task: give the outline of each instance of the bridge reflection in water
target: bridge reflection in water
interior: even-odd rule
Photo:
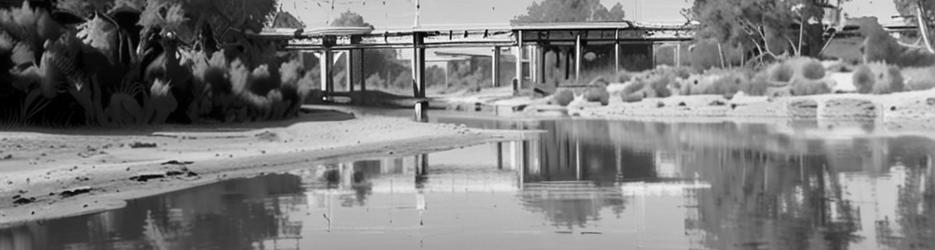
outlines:
[[[935,141],[921,136],[881,136],[874,128],[860,127],[861,135],[834,136],[810,123],[767,125],[720,123],[706,124],[590,121],[558,121],[502,122],[467,120],[445,120],[488,128],[540,129],[548,131],[535,140],[476,146],[445,152],[306,167],[287,173],[237,180],[131,201],[126,208],[96,214],[34,223],[0,230],[1,249],[243,248],[271,249],[344,248],[511,248],[602,249],[623,247],[728,249],[737,248],[798,249],[831,248],[894,249],[935,247],[932,218],[935,204],[931,156],[935,149]]]

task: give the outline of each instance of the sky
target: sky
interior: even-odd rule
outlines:
[[[420,1],[420,10],[419,14],[420,24],[424,26],[443,26],[455,24],[483,24],[506,25],[513,17],[525,13],[527,7],[536,0],[280,0],[282,10],[292,13],[310,27],[322,27],[342,13],[349,10],[362,15],[366,21],[372,24],[378,29],[409,28],[413,26],[415,17],[415,1]],[[692,0],[600,0],[608,8],[619,2],[623,5],[629,19],[641,22],[678,24],[685,21],[681,15],[680,10],[691,6]],[[897,14],[892,0],[853,0],[845,4],[845,11],[850,17],[865,16],[876,16],[884,23],[891,22],[891,16]]]

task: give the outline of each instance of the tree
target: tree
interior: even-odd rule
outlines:
[[[916,17],[915,21],[918,26],[927,50],[931,53],[935,53],[935,49],[930,38],[931,34],[931,28],[935,21],[935,1],[931,0],[893,0],[898,10],[902,16],[911,16]]]
[[[622,4],[618,3],[609,10],[597,0],[545,0],[541,2],[533,2],[527,9],[527,13],[516,17],[510,22],[514,24],[530,23],[549,22],[578,22],[601,21],[623,21],[625,14]]]
[[[388,79],[390,74],[398,76],[400,71],[405,71],[405,66],[399,63],[396,59],[396,50],[376,50],[370,49],[363,52],[365,58],[363,67],[364,71],[364,76],[369,77],[373,75],[381,75],[381,78]],[[341,15],[331,22],[331,26],[338,27],[368,27],[373,28],[373,25],[365,21],[363,17],[356,13],[349,11],[344,11]]]
[[[762,56],[768,56],[777,57],[781,54],[788,53],[810,56],[817,56],[823,46],[822,27],[822,20],[827,1],[817,0],[795,0],[785,1],[763,0],[696,0],[692,8],[690,18],[701,24],[696,35],[702,39],[713,39],[721,43],[742,46],[748,48],[755,48],[756,53]]]
[[[364,21],[363,17],[356,13],[352,12],[348,10],[344,12],[337,18],[331,23],[331,26],[338,27],[368,27],[373,28],[373,25]]]
[[[220,40],[238,40],[228,37],[229,31],[236,33],[251,32],[259,33],[276,10],[276,0],[149,0],[142,13],[140,23],[144,28],[144,34],[153,30],[171,31],[175,33],[181,41],[193,41],[199,36],[211,35]]]
[[[274,28],[281,28],[302,29],[306,27],[306,25],[293,15],[291,13],[283,11],[278,11],[272,19],[270,26]]]

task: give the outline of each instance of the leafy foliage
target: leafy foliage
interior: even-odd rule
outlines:
[[[259,32],[265,25],[275,11],[276,1],[272,0],[149,0],[141,16],[139,24],[144,27],[144,32],[155,30],[162,30],[178,33],[180,39],[184,41],[191,41],[195,39],[194,35],[204,27],[208,27],[218,40],[232,41],[227,35],[229,31],[246,31]]]
[[[338,27],[373,27],[373,25],[364,21],[363,17],[356,13],[352,12],[348,10],[344,12],[338,17],[333,21],[331,22],[331,26]]]
[[[286,63],[293,73],[287,77],[280,76],[280,58],[272,51],[274,44],[254,40],[245,35],[264,26],[275,4],[272,0],[250,1],[188,0],[95,0],[89,1],[61,0],[51,7],[34,8],[29,5],[0,10],[0,92],[3,107],[12,106],[13,115],[4,114],[0,119],[14,119],[24,123],[41,122],[99,125],[119,125],[208,120],[235,121],[285,118],[297,114],[299,105],[311,88],[310,78],[300,63],[293,61]],[[63,25],[50,18],[50,10],[62,11],[86,18],[83,23]],[[235,46],[200,43],[206,37],[225,41]],[[139,20],[139,26],[125,20]]]
[[[884,27],[877,22],[876,18],[868,17],[862,17],[854,20],[860,27],[860,34],[866,38],[861,46],[865,62],[884,62],[897,65],[903,67],[913,67],[926,66],[935,64],[935,56],[921,48],[903,46],[897,40],[884,30]]]
[[[692,19],[699,22],[701,26],[696,35],[700,38],[711,38],[725,44],[738,45],[747,48],[755,48],[758,54],[771,56],[775,57],[784,53],[816,56],[823,44],[821,21],[825,11],[819,6],[817,1],[807,0],[791,0],[785,1],[763,0],[699,0],[694,2],[690,15]],[[790,32],[789,28],[799,23],[807,24],[804,30],[804,40],[798,40],[798,30]],[[804,45],[803,52],[795,48],[800,44]]]
[[[270,25],[274,28],[284,28],[301,29],[307,26],[301,21],[289,12],[279,11],[274,16]]]
[[[527,9],[527,13],[516,17],[510,22],[514,24],[530,23],[549,22],[574,22],[597,21],[622,21],[626,15],[620,2],[608,9],[597,0],[545,0],[540,2],[533,2]]]

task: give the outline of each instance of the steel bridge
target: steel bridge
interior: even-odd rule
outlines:
[[[523,89],[546,83],[545,53],[553,52],[557,61],[562,61],[560,54],[565,55],[565,78],[569,80],[570,68],[574,68],[575,83],[580,81],[584,49],[589,46],[613,46],[613,66],[618,72],[621,68],[622,54],[640,54],[653,58],[653,45],[657,43],[688,41],[693,38],[692,27],[685,25],[665,25],[641,24],[628,21],[615,22],[551,23],[501,26],[489,25],[446,27],[423,26],[402,30],[376,30],[358,27],[336,27],[305,29],[269,29],[254,35],[261,39],[284,41],[284,50],[318,53],[321,62],[333,62],[336,53],[347,53],[347,85],[352,92],[356,84],[363,92],[366,87],[363,65],[365,49],[412,49],[412,84],[414,98],[425,98],[425,86],[426,48],[491,48],[493,87],[501,86],[500,77],[501,54],[507,47],[514,54],[516,74],[512,85],[515,94]],[[334,94],[333,63],[319,63],[322,74],[321,88],[327,98]]]

